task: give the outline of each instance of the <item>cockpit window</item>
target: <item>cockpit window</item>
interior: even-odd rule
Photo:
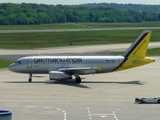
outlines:
[[[21,64],[21,61],[16,61],[16,64]]]

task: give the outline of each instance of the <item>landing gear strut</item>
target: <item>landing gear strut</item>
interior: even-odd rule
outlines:
[[[76,78],[76,83],[81,83],[81,80],[80,76],[76,76],[75,80]]]
[[[28,82],[32,82],[32,74],[29,74],[29,77]]]

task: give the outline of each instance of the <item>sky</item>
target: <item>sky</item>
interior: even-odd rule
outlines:
[[[147,4],[152,5],[160,5],[160,0],[133,0],[130,2],[127,0],[0,0],[0,3],[32,3],[45,4],[58,5],[56,4],[69,5],[81,4],[88,3],[113,3],[126,4],[130,4],[128,3],[135,4],[145,4],[149,5]]]

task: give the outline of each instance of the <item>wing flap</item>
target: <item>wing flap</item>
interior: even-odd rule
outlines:
[[[101,69],[101,67],[81,67],[77,68],[60,68],[57,70],[65,72],[69,72],[73,74],[78,74],[76,73],[81,74],[91,74],[96,73],[96,71]]]

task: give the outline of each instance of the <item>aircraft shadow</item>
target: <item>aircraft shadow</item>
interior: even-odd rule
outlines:
[[[134,103],[137,104],[141,105],[146,104],[159,104],[160,106],[160,103],[154,102],[152,103]]]
[[[140,85],[144,85],[144,84],[137,80],[138,81],[132,81],[122,82],[118,82],[106,81],[107,82],[103,81],[82,81],[82,83],[108,83],[109,85],[109,83],[122,84],[131,84]]]
[[[74,79],[71,79],[67,80],[54,80],[50,81],[52,80],[38,81],[34,81],[33,79],[32,83],[30,83],[27,81],[4,81],[4,83],[23,83],[32,84],[36,83],[51,84],[60,84],[69,86],[82,88],[86,88],[90,89],[91,88],[86,85],[82,84],[81,83],[89,84],[87,83],[101,83],[99,84],[104,83],[109,84],[113,83],[118,84],[131,84],[140,85],[144,85],[139,81],[134,81],[120,82],[116,82],[102,81],[84,81],[82,80],[82,81],[80,84],[76,83]],[[81,79],[85,79],[86,78],[83,78]]]
[[[50,82],[46,82],[46,84],[58,84],[70,86],[74,87],[85,88],[91,88],[89,87],[88,86],[76,83],[75,80],[71,79],[69,80],[60,80],[56,81],[58,80],[53,80]]]
[[[35,84],[36,83],[51,84],[61,84],[70,86],[74,87],[85,88],[90,88],[90,87],[80,84],[76,83],[75,80],[76,79],[62,80],[47,80],[49,79],[42,81],[34,81],[34,80],[30,83],[27,81],[3,81],[3,83],[17,83],[15,84],[20,83]],[[82,79],[84,79],[83,77]]]
[[[91,88],[86,86],[82,83],[85,83],[87,85],[89,83],[101,83],[99,84],[103,83],[110,84],[110,83],[121,84],[131,84],[140,85],[144,85],[139,81],[135,81],[121,82],[111,82],[105,81],[107,82],[103,81],[84,81],[82,80],[82,82],[80,84],[76,83],[74,79],[69,79],[71,80],[53,80],[53,82],[46,82],[46,84],[60,84],[76,87],[87,88]],[[83,79],[85,78],[81,78]]]

